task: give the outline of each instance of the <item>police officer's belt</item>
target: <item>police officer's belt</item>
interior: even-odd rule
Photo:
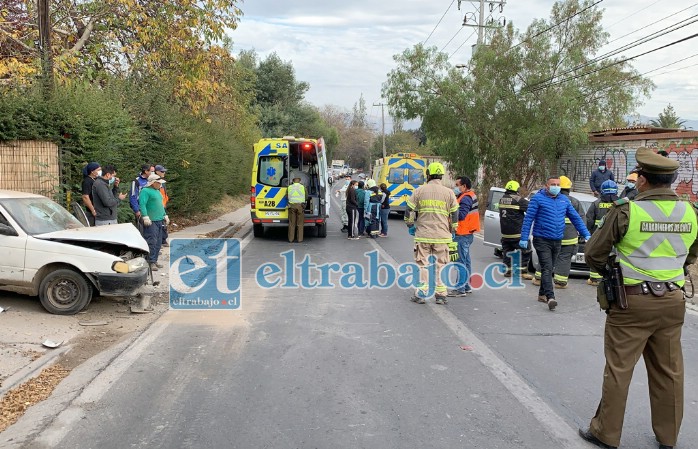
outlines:
[[[666,292],[672,292],[680,289],[680,286],[672,282],[643,282],[636,285],[628,285],[624,286],[626,295],[646,295],[651,294],[658,297],[664,296]]]

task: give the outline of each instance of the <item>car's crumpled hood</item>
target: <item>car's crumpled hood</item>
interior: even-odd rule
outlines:
[[[149,249],[147,243],[140,234],[136,227],[129,223],[122,223],[122,224],[91,227],[76,228],[35,235],[33,237],[37,239],[71,241],[98,242],[111,243],[124,245],[132,249],[137,249],[148,253]]]

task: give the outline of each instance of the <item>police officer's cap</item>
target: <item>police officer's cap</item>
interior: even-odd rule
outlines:
[[[636,154],[636,158],[640,171],[650,174],[674,174],[679,167],[679,162],[658,154],[648,148],[638,148]]]

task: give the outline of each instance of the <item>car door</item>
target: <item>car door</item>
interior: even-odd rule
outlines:
[[[0,283],[7,285],[22,285],[24,276],[25,252],[27,238],[23,231],[11,220],[6,219],[8,215],[0,206],[0,228],[0,254],[3,254],[0,258]],[[20,235],[8,235],[14,232]]]
[[[484,228],[484,245],[499,248],[501,248],[501,234],[499,210],[499,201],[504,194],[504,189],[492,187],[488,194],[487,207],[485,211]]]

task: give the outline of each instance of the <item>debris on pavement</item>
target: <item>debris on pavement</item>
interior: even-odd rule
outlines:
[[[474,348],[472,346],[468,345],[459,345],[460,349],[467,351],[472,351]]]
[[[68,375],[70,371],[59,365],[54,365],[43,370],[38,376],[11,390],[0,400],[0,432],[1,432],[18,420],[30,406],[48,398],[60,381]]]
[[[84,326],[99,326],[106,325],[109,323],[106,321],[81,321],[77,324]]]
[[[49,339],[47,339],[41,343],[45,347],[52,349],[54,349],[60,346],[63,342],[55,342]]]

